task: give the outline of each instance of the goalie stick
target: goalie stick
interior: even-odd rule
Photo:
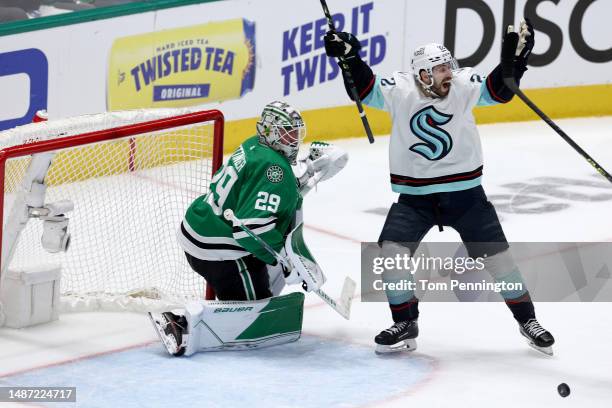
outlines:
[[[585,159],[594,169],[609,181],[612,182],[612,176],[572,139],[552,120],[529,99],[520,89],[514,77],[514,63],[513,58],[509,58],[510,50],[514,56],[514,51],[518,42],[518,35],[516,34],[509,37],[507,47],[502,46],[502,74],[504,84],[528,106],[532,110]],[[503,54],[506,54],[505,58]]]
[[[374,143],[374,138],[365,112],[351,73],[347,63],[343,58],[338,58],[338,62],[340,67],[344,73],[348,84],[349,89],[358,109],[366,134],[370,143]],[[335,32],[336,30],[332,18],[325,0],[320,0],[330,31]]]
[[[314,291],[322,300],[343,317],[348,320],[350,319],[350,311],[352,302],[354,295],[356,284],[351,278],[346,277],[343,286],[340,297],[338,302],[325,293],[321,288]],[[226,209],[223,213],[225,219],[240,227],[243,231],[256,241],[280,263],[285,266],[288,266],[287,260],[284,258],[260,237],[253,233],[248,227],[244,225],[242,221],[236,217],[231,209]]]

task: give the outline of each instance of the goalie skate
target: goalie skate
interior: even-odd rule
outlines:
[[[414,351],[417,347],[416,337],[418,336],[418,325],[417,320],[411,320],[396,323],[388,329],[384,330],[375,337],[376,346],[375,353],[378,354],[385,354],[403,351]]]
[[[553,356],[553,351],[552,346],[555,341],[551,333],[544,329],[535,318],[529,320],[523,324],[519,324],[520,332],[527,340],[528,345],[537,351],[549,356]]]
[[[185,317],[174,314],[170,312],[158,313],[153,313],[149,312],[148,314],[158,336],[170,354],[174,356],[182,356],[185,352],[187,341],[187,322]]]

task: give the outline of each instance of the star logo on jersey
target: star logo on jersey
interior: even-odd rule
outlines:
[[[273,183],[279,183],[283,180],[284,174],[282,168],[276,165],[273,165],[268,168],[266,172],[266,175],[269,181]]]
[[[450,134],[440,127],[446,124],[452,119],[453,115],[444,114],[431,105],[415,113],[410,121],[410,126],[414,135],[423,141],[423,143],[417,143],[411,146],[410,150],[420,155],[429,160],[434,161],[442,159],[451,151],[453,144]]]

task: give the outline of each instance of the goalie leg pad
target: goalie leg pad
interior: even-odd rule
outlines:
[[[301,335],[303,312],[304,293],[297,292],[282,296],[254,301],[209,301],[193,302],[187,305],[185,312],[189,334],[185,346],[185,355],[189,356],[197,352],[208,351],[235,350],[244,350],[288,343],[298,340]]]

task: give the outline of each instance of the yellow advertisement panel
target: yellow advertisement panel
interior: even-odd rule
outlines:
[[[120,38],[114,41],[111,49],[108,73],[107,110],[117,110],[141,108],[180,107],[240,98],[244,93],[253,89],[255,74],[255,24],[243,19],[235,19],[226,21],[211,23]]]

